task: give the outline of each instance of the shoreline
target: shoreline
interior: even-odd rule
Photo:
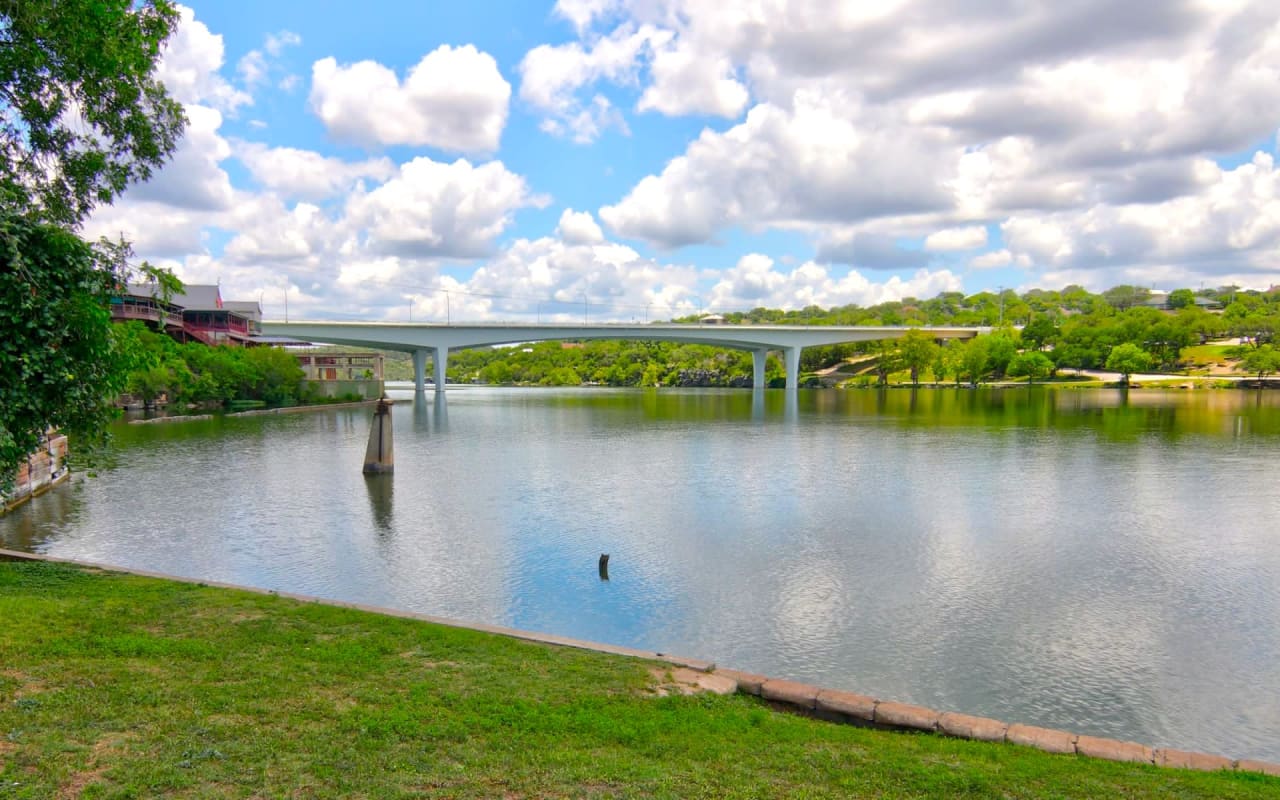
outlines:
[[[930,708],[721,667],[713,661],[596,642],[385,607],[288,592],[12,550],[0,549],[0,561],[42,562],[188,584],[241,591],[293,600],[302,603],[355,610],[384,616],[408,619],[547,645],[577,649],[609,655],[662,662],[689,673],[682,675],[684,685],[721,694],[739,693],[756,696],[786,710],[830,722],[889,730],[936,734],[954,738],[1021,745],[1052,754],[1084,756],[1104,760],[1210,772],[1229,771],[1280,777],[1280,763],[1161,747],[1018,723],[1012,723],[950,711],[938,711]]]
[[[376,404],[378,400],[368,400],[338,403],[289,406],[270,409],[253,409],[235,412],[209,413],[185,415],[170,415],[145,419],[133,419],[125,422],[131,425],[206,420],[218,418],[311,412],[321,410],[363,407]]]

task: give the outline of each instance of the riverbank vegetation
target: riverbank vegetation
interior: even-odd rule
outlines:
[[[1261,379],[1280,373],[1280,355],[1272,341],[1280,324],[1280,290],[1261,292],[1228,287],[1198,291],[1179,290],[1154,301],[1147,290],[1124,285],[1096,295],[1074,285],[1058,291],[943,293],[930,300],[905,299],[865,308],[854,305],[825,309],[814,306],[790,311],[763,308],[721,314],[726,324],[889,326],[975,326],[992,328],[988,335],[938,344],[924,332],[899,339],[807,348],[802,352],[801,370],[807,385],[968,384],[1009,380],[1077,380],[1076,370],[1110,370],[1125,376],[1150,370],[1201,378],[1248,375]],[[688,386],[750,386],[753,365],[749,353],[698,345],[652,341],[536,342],[515,347],[477,348],[450,355],[449,380],[468,383],[523,385]],[[391,381],[413,378],[409,356],[390,354],[386,374]],[[782,385],[782,362],[771,354],[765,373],[770,386]],[[675,322],[699,325],[696,315]],[[1204,344],[1230,338],[1232,346]]]
[[[59,797],[408,797],[887,797],[993,796],[1012,797],[1245,798],[1278,796],[1280,780],[1253,773],[1204,773],[1047,754],[1021,747],[835,725],[774,710],[755,697],[657,695],[652,663],[268,596],[34,562],[0,562],[0,734],[0,795],[17,799]]]
[[[162,397],[179,406],[193,405],[205,407],[253,403],[280,406],[312,401],[303,383],[304,373],[293,354],[275,347],[210,346],[197,342],[179,344],[168,336],[151,331],[142,323],[134,321],[114,326],[112,331],[117,347],[130,361],[125,391],[149,406]]]

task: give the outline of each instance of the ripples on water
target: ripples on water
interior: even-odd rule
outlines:
[[[447,406],[403,391],[395,408],[396,473],[370,480],[360,474],[370,412],[343,410],[121,428],[118,464],[34,502],[0,521],[0,543],[21,549],[395,607],[713,659],[726,665],[948,709],[1242,757],[1280,758],[1280,601],[1280,548],[1274,466],[1280,447],[1280,398],[1233,392],[1129,393],[1078,390],[774,392],[450,389]],[[599,581],[595,561],[610,552],[610,582]]]

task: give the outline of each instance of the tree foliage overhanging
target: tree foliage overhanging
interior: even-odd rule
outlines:
[[[127,244],[87,244],[73,232],[93,208],[118,196],[130,183],[146,179],[174,150],[186,124],[181,106],[169,97],[154,73],[162,46],[178,25],[177,8],[167,0],[8,0],[0,5],[0,343],[0,490],[48,426],[90,438],[100,433],[127,374],[127,355],[120,352],[111,333],[108,303],[129,271]]]
[[[164,0],[138,3],[133,0],[11,0],[0,4],[0,207],[23,214],[33,212],[43,220],[73,227],[96,205],[110,202],[131,183],[146,180],[174,149],[185,125],[182,106],[169,97],[154,73],[161,46],[179,22],[177,8]]]
[[[81,437],[87,443],[95,439],[113,412],[103,398],[121,390],[128,365],[110,337],[109,311],[96,299],[112,291],[119,265],[108,260],[109,251],[97,250],[61,227],[0,215],[0,469],[5,477],[36,447],[45,428],[54,427]]]

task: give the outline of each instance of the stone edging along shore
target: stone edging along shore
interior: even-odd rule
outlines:
[[[351,408],[370,406],[376,404],[377,399],[348,402],[325,404],[315,404],[292,406],[264,409],[252,409],[236,412],[226,412],[218,414],[211,414],[177,415],[130,420],[126,423],[132,425],[191,421],[212,419],[216,417],[234,417],[308,412],[312,411]]]
[[[1024,745],[1054,754],[1073,754],[1109,760],[1206,771],[1227,770],[1249,771],[1280,777],[1280,764],[1250,759],[1240,759],[1168,748],[1154,748],[1138,743],[1109,739],[933,709],[729,669],[719,669],[713,662],[491,625],[471,623],[426,614],[147,571],[0,549],[0,560],[49,562],[173,581],[238,590],[416,620],[499,635],[540,643],[663,662],[678,668],[675,680],[688,686],[721,694],[740,693],[755,695],[783,708],[830,721],[886,729],[938,733],[959,738]]]

